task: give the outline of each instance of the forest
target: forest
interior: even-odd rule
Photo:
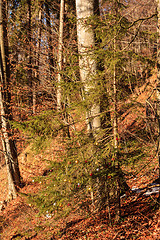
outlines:
[[[0,240],[22,239],[47,240],[61,239],[76,240],[135,239],[158,240],[160,236],[160,89],[160,0],[0,0],[0,129]]]

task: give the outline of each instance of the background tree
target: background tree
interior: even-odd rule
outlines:
[[[36,42],[37,48],[35,54],[36,57],[35,62],[35,72],[34,74],[35,78],[33,84],[33,114],[36,114],[36,112],[37,90],[38,84],[40,83],[39,74],[40,57],[41,41],[42,24],[42,6],[41,2],[39,3],[38,1],[38,22],[37,37],[37,41],[34,42]]]
[[[159,180],[160,178],[160,138],[159,140],[160,136],[160,1],[158,0],[157,1],[157,31],[158,35],[157,40],[157,88],[156,86],[157,94],[157,110],[158,126],[158,135],[159,133],[158,140],[158,153],[159,169]]]
[[[64,0],[61,0],[60,9],[60,19],[59,30],[59,34],[58,51],[57,61],[58,63],[58,73],[57,78],[58,82],[57,86],[58,84],[57,91],[57,109],[60,110],[61,110],[61,104],[62,100],[61,93],[61,78],[62,64],[63,52],[62,54],[63,46],[63,32],[64,16],[64,7],[65,5]]]

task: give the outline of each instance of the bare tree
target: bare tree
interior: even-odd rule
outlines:
[[[2,140],[3,152],[4,152],[7,169],[8,179],[8,198],[10,199],[14,199],[17,195],[16,193],[17,187],[21,186],[20,185],[20,174],[17,155],[17,152],[14,140],[12,139],[11,128],[10,123],[9,125],[9,120],[12,120],[12,114],[10,109],[11,95],[9,91],[10,79],[10,73],[8,49],[7,25],[6,18],[6,1],[0,0],[0,23],[1,21],[0,30],[0,78],[1,82],[0,93],[0,100],[1,122],[1,130]]]

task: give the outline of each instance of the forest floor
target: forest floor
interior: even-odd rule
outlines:
[[[86,240],[84,239],[91,240],[98,239],[103,240],[107,239],[111,240],[116,239],[122,239],[126,240],[133,239],[142,239],[149,240],[153,239],[157,240],[160,239],[160,210],[157,199],[159,194],[155,194],[147,196],[144,195],[131,193],[121,199],[121,218],[119,223],[114,222],[110,223],[108,219],[108,214],[107,210],[101,212],[92,216],[86,215],[81,216],[73,212],[68,217],[57,220],[53,216],[46,214],[39,215],[38,209],[31,204],[24,195],[31,193],[37,193],[41,188],[41,183],[34,181],[34,177],[41,176],[45,173],[48,166],[45,160],[55,160],[57,157],[56,152],[62,150],[62,145],[61,147],[56,139],[52,143],[52,147],[42,153],[36,154],[31,150],[31,146],[26,147],[19,156],[19,161],[21,173],[23,177],[24,185],[21,189],[16,199],[6,204],[4,201],[0,214],[0,240],[19,240],[17,239],[25,240],[29,239],[38,240],[52,240],[56,239],[67,240]],[[158,161],[153,149],[143,163],[139,163],[135,168],[139,170],[134,177],[128,180],[128,185],[132,188],[142,188],[146,186],[158,177]],[[0,199],[1,203],[5,200],[7,195],[6,168],[2,165],[0,169]],[[123,128],[128,129],[129,124],[133,126],[133,115],[127,114],[123,124]],[[137,98],[140,102],[144,101],[143,92]],[[114,216],[114,209],[111,205],[111,215]],[[122,124],[120,127],[122,129]]]
[[[93,216],[78,216],[77,214],[73,213],[68,216],[57,221],[52,216],[44,215],[45,214],[39,216],[39,211],[33,205],[28,202],[27,198],[26,198],[20,194],[17,198],[6,205],[0,214],[0,240],[23,239],[21,240],[30,239],[41,240],[64,239],[73,240],[77,239],[81,240],[90,239],[146,239],[160,239],[160,211],[157,202],[158,195],[142,196],[138,194],[131,194],[121,199],[121,220],[118,224],[114,222],[110,223],[108,219],[108,215],[107,210]],[[20,164],[22,176],[24,176],[25,186],[20,191],[26,194],[31,193],[36,193],[41,187],[41,183],[34,182],[33,178],[43,174],[46,168],[43,160],[40,165],[40,156],[37,162],[31,163],[32,158],[28,156],[28,162],[22,156]],[[139,187],[146,185],[146,175],[142,176],[142,172],[130,183],[130,187],[134,186]],[[114,210],[111,206],[111,215],[114,215]],[[156,160],[151,163],[156,165]],[[156,178],[157,174],[155,172],[154,177]],[[150,180],[148,176],[148,184]]]

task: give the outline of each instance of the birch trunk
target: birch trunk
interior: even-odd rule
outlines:
[[[97,64],[94,58],[92,48],[94,49],[95,43],[95,35],[93,30],[87,23],[88,18],[92,17],[97,13],[99,9],[97,4],[97,9],[96,7],[96,3],[98,4],[98,0],[76,0],[77,29],[78,48],[79,58],[79,64],[80,74],[81,80],[83,84],[84,96],[84,100],[89,101],[90,109],[86,111],[87,127],[88,133],[94,136],[94,138],[98,138],[98,131],[101,127],[100,112],[100,101],[98,102],[92,99],[92,94],[95,90],[96,93],[95,82],[97,71]],[[103,196],[104,194],[104,183],[103,178],[97,176],[96,182],[97,182],[96,186],[96,190],[95,194],[97,201],[94,202],[94,196],[91,191],[91,197],[93,201],[93,205],[99,210],[103,208],[104,204]]]
[[[94,31],[86,24],[86,20],[90,17],[94,15],[95,5],[95,0],[76,0],[76,4],[77,24],[77,31],[78,43],[79,61],[80,73],[81,81],[83,82],[84,90],[84,97],[87,98],[94,89],[93,77],[94,78],[95,77],[97,68],[96,63],[97,62],[93,59],[93,55],[91,51],[90,52],[91,47],[94,47],[95,45]],[[94,133],[101,127],[100,114],[100,105],[99,103],[95,103],[93,102],[90,109],[87,113],[87,125],[88,131],[90,131]]]
[[[2,0],[0,0],[0,23],[1,21],[0,30],[0,79],[1,83],[0,90],[0,102],[1,124],[1,128],[2,140],[3,152],[4,152],[7,169],[8,181],[8,199],[12,199],[16,197],[16,188],[20,186],[20,173],[19,169],[18,162],[16,147],[11,135],[11,129],[8,120],[12,120],[12,116],[10,108],[10,104],[11,96],[9,91],[10,77],[9,65],[8,44],[7,29],[6,16],[6,12],[5,14],[6,8],[6,1]]]
[[[63,40],[63,33],[64,17],[64,0],[61,0],[60,9],[60,19],[59,32],[59,36],[58,53],[58,74],[57,78],[58,80],[57,97],[57,109],[60,110],[61,108],[61,100],[62,102],[61,97],[62,99],[61,94],[61,79],[62,63],[62,56]]]

